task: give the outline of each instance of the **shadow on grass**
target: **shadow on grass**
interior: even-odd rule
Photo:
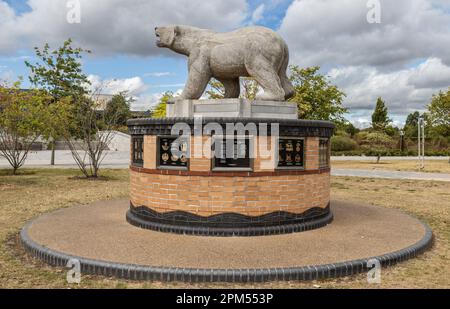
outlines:
[[[111,181],[115,181],[119,180],[119,178],[112,176],[106,176],[90,177],[86,177],[81,175],[77,175],[77,176],[68,177],[69,180],[76,180],[83,181],[81,180],[87,181],[104,182]]]
[[[16,171],[16,174],[14,174],[12,169],[0,169],[0,176],[15,176],[19,177],[22,176],[26,176],[35,175],[37,171],[33,170],[20,170]]]

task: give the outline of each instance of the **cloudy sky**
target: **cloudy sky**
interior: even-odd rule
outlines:
[[[345,104],[350,110],[348,118],[358,125],[363,127],[368,122],[377,97],[381,95],[385,99],[396,124],[401,124],[408,113],[417,110],[424,110],[432,95],[450,87],[450,0],[225,0],[37,0],[0,0],[0,79],[13,80],[20,76],[26,77],[28,73],[23,60],[33,61],[33,46],[41,46],[46,42],[58,47],[67,38],[72,38],[76,44],[92,50],[92,55],[83,60],[85,69],[93,84],[107,83],[108,87],[105,91],[111,93],[126,90],[139,99],[134,103],[133,109],[145,110],[156,103],[161,93],[167,90],[176,91],[183,88],[187,73],[186,59],[155,46],[154,26],[170,24],[185,24],[222,31],[229,31],[243,26],[258,25],[269,27],[280,33],[287,40],[291,53],[291,64],[302,66],[320,66],[322,72],[347,93]],[[80,23],[69,23],[67,17],[74,17],[71,10],[78,1],[80,7]],[[373,7],[379,1],[381,10],[380,23],[369,23],[367,16],[373,21]]]

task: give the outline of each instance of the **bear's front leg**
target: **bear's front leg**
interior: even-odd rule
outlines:
[[[180,97],[180,99],[195,100],[199,99],[202,95],[206,88],[211,78],[210,67],[209,69],[207,58],[199,55],[189,62],[189,74],[188,79],[183,92]]]

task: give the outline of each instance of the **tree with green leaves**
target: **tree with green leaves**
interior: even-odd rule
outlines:
[[[174,95],[173,92],[169,91],[166,91],[162,96],[160,100],[160,101],[155,108],[152,113],[152,118],[164,118],[166,117],[166,113],[167,103],[171,100],[172,100]]]
[[[71,97],[74,101],[87,94],[86,86],[90,84],[86,75],[83,73],[81,61],[84,53],[90,53],[90,51],[79,48],[72,47],[72,39],[67,39],[62,46],[51,51],[49,44],[45,44],[42,49],[35,47],[35,52],[39,61],[33,64],[25,60],[26,66],[30,69],[31,73],[29,77],[31,84],[40,89],[46,90],[53,98],[52,103],[57,102],[63,98]],[[51,141],[52,155],[51,164],[54,165],[55,154],[54,147],[54,142],[59,136],[60,128],[53,128],[53,133],[51,136]]]
[[[336,125],[336,134],[339,135],[338,133],[341,132],[345,132],[349,137],[353,138],[356,134],[360,132],[360,129],[356,128],[350,121],[346,120],[345,121],[339,122]]]
[[[450,87],[447,92],[440,91],[439,94],[433,96],[431,102],[428,106],[428,114],[430,123],[432,127],[431,129],[434,133],[444,137],[450,140]]]
[[[128,96],[126,90],[125,92],[121,92],[113,96],[111,100],[107,102],[106,107],[104,113],[106,114],[104,115],[108,123],[110,123],[118,128],[126,125],[127,120],[131,117],[130,105],[135,100]]]
[[[408,115],[403,128],[404,133],[407,138],[417,138],[418,132],[418,125],[419,119],[421,115],[419,111],[414,111],[416,112],[411,113]]]
[[[337,86],[331,84],[327,78],[319,73],[320,67],[300,68],[297,66],[290,66],[291,73],[290,78],[295,90],[295,96],[288,101],[297,103],[299,110],[299,118],[304,119],[328,120],[329,121],[340,122],[344,121],[344,114],[348,111],[343,105],[343,101],[345,97],[345,93],[340,90]]]
[[[428,106],[429,115],[429,119],[433,127],[434,127],[443,134],[450,137],[450,89],[446,92],[439,92],[439,94],[433,96],[431,103]]]
[[[388,114],[388,110],[385,103],[380,96],[377,100],[376,104],[375,109],[372,115],[372,128],[375,130],[384,132],[391,122],[392,122],[390,118],[389,120]]]
[[[0,156],[4,157],[12,167],[14,176],[18,169],[22,167],[26,160],[29,152],[32,146],[40,136],[46,137],[50,132],[47,127],[49,116],[48,104],[51,98],[44,91],[34,90],[24,91],[20,89],[20,83],[16,83],[12,87],[5,85],[0,85]]]
[[[377,157],[377,165],[380,161],[382,154],[386,152],[394,143],[393,139],[385,133],[377,131],[379,132],[371,132],[365,135],[362,141],[362,147],[368,151],[375,154]]]
[[[75,102],[71,97],[64,98],[58,102],[59,110],[64,110],[64,113],[59,113],[53,120],[56,125],[61,125],[61,136],[69,147],[73,158],[81,171],[86,178],[98,178],[101,166],[108,152],[109,147],[116,134],[116,124],[119,113],[116,109],[116,114],[109,114],[107,117],[105,112],[99,112],[104,103],[101,96],[101,89],[100,87],[87,96],[78,97]]]

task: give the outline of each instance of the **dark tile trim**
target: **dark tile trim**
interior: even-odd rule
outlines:
[[[170,170],[148,169],[134,166],[130,166],[130,170],[135,172],[147,174],[165,175],[186,176],[218,177],[274,177],[279,176],[302,175],[308,175],[323,174],[330,173],[331,169],[330,168],[326,168],[314,170],[281,170],[262,172],[219,172],[209,171],[205,172],[199,171],[177,170]]]
[[[208,123],[220,123],[224,128],[225,133],[226,123],[241,123],[245,125],[249,123],[255,123],[258,128],[258,135],[266,134],[270,136],[271,132],[271,124],[275,123],[279,125],[279,132],[280,136],[311,137],[331,137],[334,131],[335,126],[332,122],[311,120],[283,120],[275,119],[237,118],[219,118],[221,117],[209,118],[203,118],[202,126]],[[146,118],[134,119],[128,120],[127,124],[131,135],[170,135],[173,125],[180,122],[188,124],[192,134],[194,131],[194,118],[162,118],[160,119]],[[267,132],[260,132],[258,124],[267,124]]]
[[[157,267],[118,263],[89,259],[65,254],[45,247],[33,241],[28,235],[28,231],[33,221],[31,221],[20,231],[20,240],[25,250],[32,256],[52,266],[64,267],[71,258],[78,259],[81,265],[81,272],[85,274],[106,276],[134,280],[172,281],[193,282],[246,282],[250,283],[272,281],[301,281],[334,278],[353,275],[368,271],[367,262],[372,259],[378,259],[384,268],[417,256],[431,247],[433,242],[433,233],[427,225],[423,224],[426,230],[424,237],[417,243],[404,249],[384,255],[332,264],[284,268],[258,269],[197,269],[170,267]]]
[[[249,216],[237,213],[224,213],[206,217],[183,211],[176,211],[164,213],[159,213],[145,206],[135,207],[130,203],[130,209],[125,216],[128,223],[141,228],[161,232],[190,235],[223,237],[242,236],[259,236],[285,234],[307,231],[325,226],[333,221],[333,216],[330,209],[330,205],[323,209],[316,207],[308,210],[300,214],[279,211],[259,216]]]

